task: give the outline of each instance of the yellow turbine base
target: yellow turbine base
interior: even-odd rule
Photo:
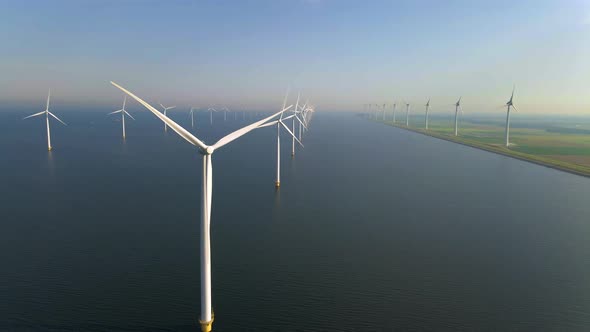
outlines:
[[[48,147],[48,151],[51,151],[52,149],[52,147]]]
[[[275,182],[275,187],[278,188],[280,187],[280,182],[276,181],[278,182]]]
[[[201,331],[204,332],[211,332],[212,330],[212,326],[214,319],[214,315],[212,312],[212,315],[211,320],[207,322],[200,320],[199,321],[199,322],[201,326]]]

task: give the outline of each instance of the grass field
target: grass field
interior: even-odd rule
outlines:
[[[411,130],[435,137],[467,145],[533,162],[558,169],[590,177],[590,129],[590,123],[578,120],[541,121],[537,118],[533,121],[526,122],[522,121],[511,124],[510,135],[510,148],[504,147],[504,138],[505,132],[504,123],[500,120],[473,120],[463,119],[459,125],[458,136],[454,137],[454,123],[452,118],[430,118],[429,123],[429,131],[424,130],[424,117],[412,117],[409,128],[405,126],[405,120],[396,122],[395,126]],[[393,126],[392,119],[376,121]]]

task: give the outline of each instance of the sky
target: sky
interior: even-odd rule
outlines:
[[[50,87],[55,104],[64,107],[112,107],[121,103],[122,93],[108,83],[113,80],[151,103],[175,104],[185,108],[226,105],[230,108],[272,110],[279,108],[287,88],[293,103],[297,91],[320,111],[360,111],[365,103],[409,102],[420,108],[430,97],[433,113],[451,111],[454,103],[461,95],[464,113],[495,112],[508,100],[512,87],[516,84],[515,103],[519,112],[530,114],[590,114],[590,0],[454,1],[243,0],[191,1],[141,1],[137,0],[55,1],[0,0],[0,98],[4,105],[42,107]]]

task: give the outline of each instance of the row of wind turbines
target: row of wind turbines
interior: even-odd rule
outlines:
[[[276,127],[277,133],[277,165],[275,186],[280,188],[280,136],[281,130],[285,130],[291,137],[291,156],[295,157],[295,142],[302,146],[302,131],[308,130],[315,108],[311,103],[307,102],[300,106],[300,95],[298,95],[295,105],[287,106],[288,92],[285,98],[280,111],[239,129],[223,137],[213,144],[208,145],[167,116],[167,111],[176,107],[160,105],[163,109],[162,113],[151,105],[131,92],[114,82],[110,83],[125,94],[122,108],[109,114],[121,114],[123,139],[126,135],[125,128],[125,116],[135,119],[126,111],[127,96],[137,101],[164,123],[165,132],[169,127],[190,144],[194,146],[202,157],[202,171],[200,213],[200,276],[201,308],[199,322],[203,332],[211,331],[214,318],[212,307],[211,282],[211,254],[210,235],[213,177],[212,155],[215,151],[254,130],[267,127]],[[46,110],[26,117],[24,119],[42,115],[46,116],[48,150],[52,150],[51,143],[49,121],[50,116],[66,125],[62,120],[49,111],[51,93],[49,92],[46,105]],[[195,109],[193,106],[188,113],[191,118],[191,126],[194,127],[194,115]],[[212,115],[215,110],[209,109],[212,124]],[[287,120],[291,120],[291,130],[287,124]],[[299,128],[298,136],[295,133],[297,124]],[[224,119],[229,110],[225,108]],[[289,111],[293,114],[285,115]]]
[[[386,111],[388,104],[384,103],[385,104],[363,104],[365,114],[370,118],[377,120],[380,112],[382,116],[382,121],[386,121]],[[515,87],[513,89],[510,98],[504,106],[507,110],[506,114],[505,135],[505,146],[510,147],[509,137],[510,125],[510,113],[512,109],[517,110],[513,102]],[[461,103],[462,97],[460,97],[455,104],[454,121],[454,136],[458,136],[458,118],[459,112],[463,114]],[[429,113],[431,109],[430,97],[425,105],[425,113],[424,126],[425,130],[429,130]],[[406,110],[405,119],[405,126],[410,127],[409,117],[411,104],[407,102],[404,102]],[[396,119],[397,103],[391,104],[392,114],[392,123],[396,125]],[[372,105],[375,105],[375,112],[373,115]]]

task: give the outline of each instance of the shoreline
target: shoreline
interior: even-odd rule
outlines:
[[[513,151],[502,147],[497,147],[477,142],[471,142],[458,136],[457,138],[418,128],[406,127],[405,125],[389,123],[377,120],[376,122],[393,127],[421,134],[427,136],[466,146],[501,155],[546,167],[584,177],[590,178],[590,171],[576,169],[575,167],[585,167],[573,164],[570,168],[566,162],[555,161],[555,162],[537,159],[543,157],[538,157],[520,152]],[[566,163],[564,165],[559,163]]]

